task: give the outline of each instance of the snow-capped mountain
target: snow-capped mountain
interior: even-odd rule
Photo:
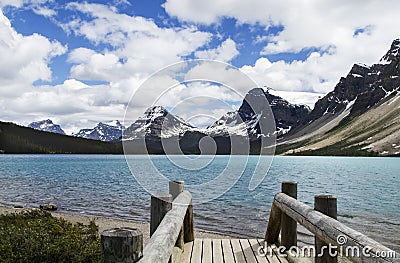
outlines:
[[[137,139],[146,137],[161,138],[168,138],[181,135],[187,131],[192,131],[197,129],[179,117],[175,116],[167,111],[164,107],[160,106],[154,106],[147,109],[142,117],[140,117],[131,125],[125,130],[123,138],[126,139]]]
[[[59,125],[53,123],[52,120],[48,119],[46,120],[38,121],[30,123],[27,127],[32,128],[38,130],[49,132],[56,133],[60,134],[65,135],[65,133]]]
[[[118,120],[114,120],[116,121],[105,122],[107,123],[99,122],[94,128],[90,129],[81,129],[78,133],[74,134],[74,136],[89,139],[104,141],[108,142],[111,141],[117,140],[121,138],[124,127]]]
[[[285,100],[280,97],[271,94],[261,88],[254,88],[247,93],[239,110],[235,112],[228,112],[213,124],[206,128],[206,132],[212,136],[224,136],[228,135],[249,136],[252,138],[257,137],[270,131],[261,130],[263,126],[268,129],[274,127],[269,122],[273,117],[275,118],[276,134],[278,136],[286,133],[291,129],[303,123],[310,111],[309,107],[302,105],[294,105]],[[268,107],[268,103],[270,105],[273,116],[270,116],[271,112]],[[264,120],[267,123],[261,124]]]
[[[318,151],[324,154],[363,154],[367,151],[383,155],[391,154],[396,155],[400,154],[398,147],[400,143],[400,110],[399,106],[400,88],[400,39],[396,39],[392,43],[390,48],[377,64],[371,66],[359,63],[354,64],[347,76],[341,78],[333,91],[317,101],[306,122],[285,136],[281,143],[301,145],[301,147],[291,150],[297,152],[309,152],[306,154],[314,154]]]
[[[346,118],[353,118],[360,115],[378,103],[383,99],[399,91],[400,83],[400,51],[400,39],[395,39],[392,44],[391,47],[385,55],[380,59],[379,63],[370,66],[360,63],[354,64],[352,68],[346,77],[342,77],[332,92],[329,93],[324,97],[317,101],[313,110],[310,114],[309,121],[313,121],[327,114],[337,116],[351,104],[350,112]]]

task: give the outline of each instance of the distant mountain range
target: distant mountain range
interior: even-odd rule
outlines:
[[[83,138],[103,141],[108,142],[117,140],[121,139],[123,130],[125,129],[123,125],[117,120],[113,121],[112,121],[105,123],[99,122],[94,128],[90,129],[82,129],[77,133],[72,135],[74,136]]]
[[[23,127],[12,123],[0,122],[0,153],[18,154],[22,153],[27,154],[47,153],[45,154],[62,153],[87,154],[122,154],[123,152],[121,143],[112,143],[69,136],[51,132],[47,132],[33,129],[34,128]]]
[[[174,153],[185,153],[190,154],[207,153],[228,154],[232,152],[231,143],[233,139],[244,146],[250,143],[250,153],[256,154],[262,151],[260,139],[273,136],[278,137],[277,154],[316,155],[400,155],[400,102],[399,98],[400,78],[400,39],[393,41],[389,50],[378,63],[373,65],[355,64],[346,77],[342,77],[332,91],[316,102],[312,111],[306,106],[293,104],[260,88],[250,90],[237,111],[229,112],[205,129],[196,128],[179,117],[172,114],[161,106],[150,107],[145,114],[125,129],[118,120],[110,123],[100,123],[91,129],[82,129],[73,136],[107,142],[125,140],[124,149],[133,153],[164,153],[166,147]],[[44,131],[65,134],[59,125],[53,124],[52,120],[31,123],[29,127]],[[201,140],[206,137],[212,137],[217,149],[201,149]],[[274,130],[262,131],[262,122],[271,118],[271,109],[275,123]]]
[[[118,120],[114,120],[106,123],[100,122],[93,128],[83,129],[76,133],[72,134],[72,136],[77,137],[108,142],[109,142],[121,139],[122,133],[125,128]],[[61,134],[65,135],[66,134],[58,124],[55,124],[49,119],[46,120],[38,121],[30,123],[28,126],[30,128],[41,131],[54,133]]]

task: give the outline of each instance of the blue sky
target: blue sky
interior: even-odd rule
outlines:
[[[93,127],[97,122],[122,119],[131,96],[149,76],[168,65],[189,59],[213,59],[231,64],[253,79],[257,85],[273,87],[275,93],[294,103],[303,103],[312,107],[317,99],[332,90],[340,77],[346,75],[353,63],[360,62],[368,64],[376,63],[389,47],[392,40],[399,37],[400,22],[396,11],[400,9],[399,1],[337,1],[329,3],[319,1],[221,0],[192,1],[188,0],[163,0],[65,1],[43,0],[0,0],[0,52],[4,55],[0,63],[1,111],[0,119],[25,125],[36,120],[51,118],[70,133],[75,132],[82,128]],[[205,95],[219,99],[225,98],[236,107],[241,98],[226,95],[226,90],[199,84],[190,87],[197,90],[188,93]],[[219,118],[228,109],[211,107],[204,113],[205,106],[200,104],[198,108],[180,110],[184,119],[191,118],[190,114],[208,114],[210,120]],[[175,103],[183,99],[179,93],[171,92],[161,101]],[[137,106],[132,116],[139,116],[146,108]],[[253,87],[238,87],[239,93],[244,94]],[[144,94],[143,102],[147,101]]]

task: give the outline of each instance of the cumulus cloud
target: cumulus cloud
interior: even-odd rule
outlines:
[[[198,78],[215,81],[232,88],[241,96],[255,86],[269,86],[292,103],[304,103],[311,106],[319,96],[331,91],[341,76],[345,75],[354,62],[374,63],[385,53],[392,40],[397,37],[400,24],[397,13],[400,3],[394,0],[384,1],[337,1],[328,3],[315,0],[284,1],[260,0],[204,0],[200,1],[180,0],[167,0],[163,6],[168,14],[183,22],[179,26],[171,27],[160,26],[152,19],[120,13],[116,7],[85,2],[68,3],[66,12],[74,13],[65,24],[57,23],[68,33],[87,40],[84,48],[75,46],[67,55],[71,75],[62,84],[34,86],[35,81],[52,81],[52,70],[50,64],[53,58],[66,52],[67,48],[58,42],[37,34],[24,36],[16,31],[0,10],[0,52],[2,56],[0,63],[0,117],[5,120],[25,122],[49,117],[60,123],[68,131],[75,131],[79,128],[93,126],[98,122],[123,117],[130,95],[139,88],[152,73],[170,64],[192,57],[228,62],[240,55],[238,49],[243,43],[233,35],[218,38],[217,47],[209,48],[213,35],[207,31],[226,18],[232,18],[240,25],[245,24],[265,28],[266,33],[270,27],[279,26],[282,30],[274,34],[258,34],[250,42],[259,47],[260,57],[253,63],[243,66],[239,69],[250,77],[244,78],[234,70],[226,66],[210,67],[206,62],[198,65],[182,76],[182,81]],[[236,100],[213,84],[183,85],[177,79],[166,76],[160,76],[153,79],[147,88],[138,92],[140,99],[130,110],[131,122],[156,100],[153,95],[161,95],[166,84],[175,87],[161,97],[159,103],[169,107],[188,97],[197,97],[196,104],[212,105],[212,100],[200,99],[202,93],[232,101]],[[0,9],[8,6],[28,8],[55,23],[58,13],[45,4],[54,0],[0,0]],[[290,61],[274,61],[268,59],[271,54],[308,52],[306,59]],[[189,107],[182,107],[184,117],[198,116],[192,123],[204,124],[209,117],[205,116],[201,106],[191,111]],[[218,118],[227,110],[215,104],[210,116]],[[114,0],[117,6],[130,5],[128,0]],[[91,80],[102,85],[87,85]]]
[[[0,8],[2,8],[8,6],[19,8],[25,5],[29,5],[33,7],[37,7],[47,2],[52,2],[55,0],[0,0]],[[47,13],[49,12],[44,12]]]
[[[34,34],[27,36],[23,36],[15,31],[7,17],[5,17],[0,9],[0,54],[2,54],[2,58],[0,61],[0,84],[1,88],[0,93],[2,97],[8,97],[19,96],[22,92],[31,87],[32,83],[38,80],[50,81],[52,77],[52,72],[49,66],[51,59],[66,52],[66,47],[62,46],[58,41],[51,41],[45,37],[38,34]]]
[[[17,97],[7,99],[6,111],[0,113],[0,118],[4,120],[18,116],[23,116],[23,120],[19,120],[21,124],[26,125],[32,121],[50,118],[62,125],[63,129],[68,133],[76,132],[79,128],[86,127],[91,127],[101,120],[111,120],[118,116],[123,116],[125,109],[124,105],[120,103],[113,103],[113,96],[117,95],[112,91],[110,87],[106,85],[100,85],[90,86],[74,79],[67,79],[61,84],[53,86],[50,85],[38,86],[24,93]],[[90,126],[80,126],[87,123]]]
[[[84,37],[96,44],[107,44],[112,45],[114,49],[100,53],[80,48],[72,52],[69,57],[69,61],[78,64],[71,69],[72,76],[83,79],[89,79],[114,80],[112,76],[122,77],[136,73],[141,73],[144,75],[148,75],[172,63],[176,63],[210,41],[211,37],[211,33],[199,31],[195,26],[172,28],[162,28],[155,24],[153,20],[144,18],[139,16],[129,16],[125,14],[121,14],[114,8],[99,4],[79,3],[69,3],[68,8],[84,13],[90,16],[90,20],[84,21],[77,19],[70,21],[64,28]],[[80,61],[77,60],[83,56],[85,58]],[[114,73],[118,70],[118,74]]]
[[[195,56],[200,59],[218,60],[219,61],[228,62],[230,61],[238,55],[239,55],[239,52],[236,47],[236,43],[231,39],[229,38],[222,42],[221,45],[214,49],[203,50],[195,52]]]
[[[262,25],[266,28],[279,25],[283,30],[274,35],[258,36],[252,43],[266,43],[259,55],[264,56],[283,53],[296,53],[306,50],[316,50],[304,61],[285,62],[281,61],[272,63],[262,56],[255,64],[243,67],[243,70],[259,82],[279,90],[304,91],[321,93],[326,93],[333,89],[339,78],[347,73],[353,63],[358,62],[373,64],[386,52],[392,40],[399,37],[400,20],[397,18],[400,7],[400,1],[342,1],[326,2],[315,0],[288,1],[258,0],[243,1],[237,0],[207,0],[201,1],[179,0],[167,0],[163,7],[172,16],[189,23],[210,25],[214,23],[218,23],[224,18],[233,18],[240,24]]]

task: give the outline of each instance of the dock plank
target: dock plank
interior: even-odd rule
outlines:
[[[223,252],[224,260],[225,263],[235,263],[234,255],[232,250],[231,243],[229,239],[222,239],[222,248]],[[213,261],[216,262],[218,261]]]
[[[266,257],[270,263],[276,263],[287,262],[286,258],[284,258],[281,262],[280,258],[278,258],[277,254],[273,250],[271,246],[269,244],[266,249]],[[265,246],[264,240],[260,239],[262,240],[258,240],[259,245],[261,246]]]
[[[246,263],[246,261],[241,247],[240,243],[238,239],[231,239],[231,243],[233,251],[235,258],[235,262],[238,263]]]
[[[203,243],[202,258],[202,263],[212,263],[213,261],[213,257],[212,240],[210,239],[203,239]]]
[[[203,243],[201,239],[195,239],[194,242],[192,251],[191,262],[194,263],[201,263],[202,257],[202,243]]]
[[[239,241],[241,245],[245,258],[247,263],[257,263],[257,260],[255,256],[251,247],[248,239],[240,239]]]
[[[266,258],[258,254],[258,250],[260,246],[264,246],[264,240],[250,239],[195,239],[195,241],[184,244],[184,250],[181,256],[180,263],[256,263],[288,263],[286,257],[282,256],[277,256],[276,246],[267,246]]]
[[[276,258],[280,261],[274,261],[277,262],[288,262],[286,257],[282,255],[279,254],[277,250],[277,247],[275,245],[271,245],[270,247],[269,245],[269,249],[272,249],[274,256],[273,258]]]
[[[213,251],[213,261],[216,262],[224,262],[223,259],[223,253],[221,244],[221,240],[219,239],[214,239],[212,243]]]
[[[269,262],[265,256],[259,255],[258,251],[260,246],[260,245],[256,239],[249,239],[250,246],[253,252],[256,257],[258,263],[269,263]]]
[[[180,262],[183,263],[190,263],[192,251],[193,246],[193,242],[189,242],[189,243],[184,244],[184,250],[181,256],[181,258]]]

